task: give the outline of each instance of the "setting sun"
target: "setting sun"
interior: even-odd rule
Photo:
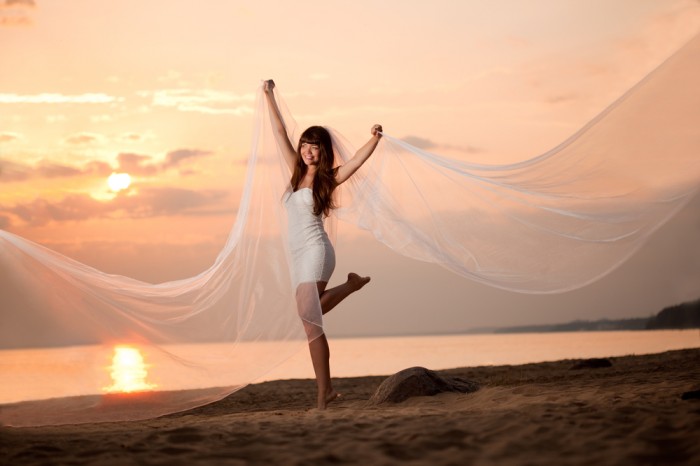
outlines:
[[[114,355],[112,359],[112,364],[109,368],[111,377],[113,382],[111,386],[103,388],[106,392],[115,393],[115,392],[128,393],[155,389],[157,385],[147,382],[148,368],[139,349],[133,347],[123,346],[118,346],[114,348]]]
[[[107,180],[107,183],[111,191],[116,192],[126,189],[130,186],[131,180],[131,176],[127,173],[112,173]]]

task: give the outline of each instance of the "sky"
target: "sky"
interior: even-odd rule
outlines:
[[[700,2],[687,0],[357,1],[260,1],[200,2],[188,1],[0,0],[0,227],[100,269],[153,282],[189,277],[206,268],[218,254],[235,219],[252,132],[254,97],[262,79],[273,78],[300,126],[324,124],[338,129],[359,147],[373,122],[382,123],[386,132],[439,153],[477,162],[503,163],[530,158],[556,146],[606,107],[700,30]],[[439,268],[401,258],[358,231],[347,229],[337,247],[338,263],[331,286],[351,270],[372,276],[373,282],[326,319],[328,333],[335,336],[453,332],[471,328],[564,322],[571,320],[649,316],[664,307],[700,297],[700,199],[695,199],[650,239],[647,245],[616,271],[594,284],[560,295],[532,296],[501,291],[465,280]],[[106,182],[112,173],[129,173],[130,187],[119,191]]]

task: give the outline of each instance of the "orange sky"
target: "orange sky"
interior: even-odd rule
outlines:
[[[251,136],[253,98],[260,79],[274,77],[301,127],[324,123],[342,131],[353,143],[362,144],[372,123],[381,121],[387,133],[453,156],[496,163],[532,157],[551,148],[589,120],[700,29],[700,3],[688,0],[450,1],[265,2],[253,1],[211,2],[206,5],[191,1],[0,0],[0,226],[102,269],[156,282],[193,275],[211,262],[222,245],[235,216]],[[669,233],[655,238],[637,260],[659,267],[671,256],[686,262],[663,265],[681,270],[676,281],[619,272],[609,282],[571,296],[525,299],[482,287],[420,265],[411,265],[365,244],[366,261],[358,264],[358,253],[344,261],[341,244],[336,281],[347,267],[366,267],[384,284],[347,305],[363,311],[379,302],[387,308],[407,269],[436,278],[429,284],[445,298],[445,315],[431,329],[648,314],[676,301],[698,297],[691,280],[700,277],[700,258],[658,249],[693,234],[688,225],[699,225],[697,203],[681,213]],[[593,315],[577,302],[629,286],[629,294],[644,280],[659,284],[649,295],[610,300]],[[118,194],[110,191],[105,181],[112,172],[130,173],[133,185]],[[463,303],[478,297],[485,307],[501,310],[464,318]],[[363,326],[342,315],[334,324],[340,333],[362,333]],[[389,329],[397,313],[389,311],[377,325]],[[415,296],[401,306],[414,305],[416,316],[424,304]],[[516,300],[531,312],[506,313]],[[426,328],[426,322],[416,317],[414,328]],[[411,323],[398,330],[412,332]]]

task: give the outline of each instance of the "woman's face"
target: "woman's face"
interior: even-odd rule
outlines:
[[[318,165],[319,161],[320,153],[320,145],[304,142],[300,146],[300,152],[302,159],[306,165]]]

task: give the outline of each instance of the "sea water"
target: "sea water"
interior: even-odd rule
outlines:
[[[332,377],[345,377],[391,374],[408,367],[421,366],[434,370],[493,365],[510,365],[559,360],[658,353],[670,350],[700,347],[700,330],[684,330],[624,331],[418,336],[355,338],[334,338],[330,335]],[[114,349],[102,345],[64,348],[6,350],[0,351],[0,404],[67,396],[97,394],[114,383],[110,376],[115,364],[110,362]],[[255,367],[266,355],[283,353],[289,356],[283,363],[255,377],[258,381],[314,377],[308,351],[304,342],[287,343],[276,348],[272,342],[231,344],[230,353],[250,363],[242,384],[251,382],[250,374],[255,373]],[[151,351],[143,355],[141,374],[144,383],[156,386],[164,381],[169,390],[204,388],[188,378],[177,374],[171,362],[167,371],[158,371],[166,366],[163,354]],[[192,361],[202,361],[222,344],[202,344],[176,348],[178,353],[190,356]],[[51,373],[51,384],[37,382],[37,374]],[[211,379],[211,386],[217,386],[216,379]]]

